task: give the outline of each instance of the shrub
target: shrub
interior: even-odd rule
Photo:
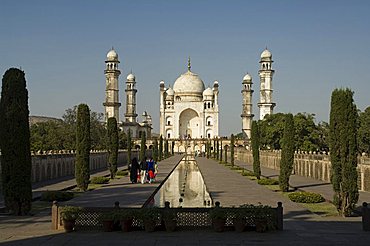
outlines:
[[[230,169],[233,170],[243,170],[244,168],[237,166],[231,166]]]
[[[243,176],[254,176],[254,173],[250,171],[246,170],[242,170],[244,171],[240,174]]]
[[[288,195],[288,196],[291,201],[299,203],[317,203],[324,202],[325,200],[321,194],[314,193],[310,192],[295,192]]]
[[[128,175],[128,171],[126,170],[121,170],[117,171],[116,175],[119,176],[127,176]]]
[[[83,210],[84,209],[80,207],[70,206],[63,206],[65,207],[61,207],[61,218],[65,220],[76,220],[80,214]]]
[[[74,193],[70,192],[62,191],[47,191],[43,193],[42,193],[41,197],[41,201],[50,201],[48,202],[57,201],[66,201],[71,199],[74,197]]]
[[[98,176],[100,177],[95,177],[91,178],[91,179],[90,183],[93,184],[105,184],[109,182],[110,178],[108,177]]]
[[[258,179],[258,184],[263,185],[278,185],[279,183],[279,181],[275,179],[260,179],[259,181]]]

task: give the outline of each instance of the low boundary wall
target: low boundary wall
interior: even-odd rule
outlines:
[[[293,173],[297,175],[303,176],[325,181],[330,182],[331,171],[331,167],[330,156],[328,153],[318,153],[296,152],[294,156],[294,162]],[[370,158],[363,156],[358,157],[358,186],[360,190],[365,191],[370,191]],[[261,166],[267,167],[272,169],[279,170],[280,168],[281,151],[260,151],[260,160]],[[235,159],[248,163],[253,164],[253,159],[252,152],[248,150],[241,148],[236,148],[235,153]]]

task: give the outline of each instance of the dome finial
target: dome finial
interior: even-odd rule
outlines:
[[[191,64],[190,55],[188,58],[188,71],[192,70],[191,69]]]

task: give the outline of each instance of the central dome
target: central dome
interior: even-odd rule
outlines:
[[[189,70],[187,72],[181,75],[176,80],[173,86],[173,90],[177,93],[202,94],[205,88],[203,81],[200,78],[197,74],[193,73]]]

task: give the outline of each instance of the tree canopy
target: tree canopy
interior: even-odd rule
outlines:
[[[68,108],[63,116],[61,121],[49,121],[37,123],[30,127],[31,140],[31,151],[65,150],[76,150],[76,134],[77,112],[77,105],[72,108]],[[90,115],[90,123],[91,149],[105,149],[106,137],[106,129],[103,122],[103,113],[91,112]]]
[[[328,151],[328,145],[327,141],[328,133],[328,124],[325,122],[320,122],[319,124],[315,124],[315,119],[314,114],[302,113],[298,113],[293,117],[294,125],[294,130],[295,150],[310,151]],[[281,113],[276,113],[278,114],[266,115],[265,119],[258,122],[260,133],[260,145],[261,149],[282,149],[282,140],[284,128],[284,124],[285,114]]]
[[[358,139],[359,151],[362,153],[366,153],[368,157],[370,154],[370,107],[367,107],[363,113],[362,111],[359,115],[359,120]]]

